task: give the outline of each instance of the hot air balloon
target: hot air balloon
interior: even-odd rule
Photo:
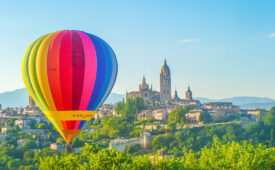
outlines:
[[[23,58],[22,69],[23,79],[26,87],[30,95],[41,110],[65,139],[68,144],[75,134],[79,134],[86,124],[95,115],[96,111],[103,103],[111,91],[116,79],[118,67],[115,54],[110,46],[102,39],[94,35],[82,31],[74,30],[62,30],[42,36],[33,42],[27,49]]]

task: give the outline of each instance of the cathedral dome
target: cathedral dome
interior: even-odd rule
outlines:
[[[164,64],[161,69],[161,74],[164,75],[170,75],[170,70],[166,62],[166,60],[165,58]]]

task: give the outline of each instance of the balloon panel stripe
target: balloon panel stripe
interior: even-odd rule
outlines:
[[[95,36],[93,37],[97,40],[98,40],[99,43],[103,50],[104,55],[105,59],[105,65],[106,63],[105,69],[106,67],[105,72],[105,77],[104,82],[101,89],[98,97],[95,103],[96,108],[95,109],[99,106],[99,104],[103,98],[105,94],[106,92],[107,94],[107,89],[111,79],[113,67],[112,66],[112,60],[110,56],[109,52],[105,45],[106,44],[103,44],[102,40]]]
[[[39,47],[36,58],[36,66],[37,72],[36,70],[39,85],[46,102],[49,108],[49,110],[56,110],[56,109],[51,93],[48,81],[47,70],[47,57],[44,56],[47,56],[49,45],[55,33],[51,33],[42,41],[40,46]]]
[[[85,59],[83,46],[81,38],[75,31],[71,31],[72,33],[72,51],[73,57],[72,72],[73,70],[72,77],[72,110],[79,110],[80,102],[82,94],[85,70],[86,65],[85,64]]]
[[[76,121],[74,128],[74,129],[78,129],[79,126],[81,122],[81,120],[77,120],[79,121]]]
[[[22,66],[23,79],[26,87],[29,93],[33,99],[38,105],[43,112],[43,107],[42,109],[40,102],[37,97],[31,84],[31,81],[30,80],[28,67],[29,57],[32,49],[34,45],[38,40],[38,39],[34,41],[28,48],[25,54],[23,59]]]
[[[59,65],[60,69],[60,80],[62,96],[63,105],[63,109],[66,110],[72,110],[72,43],[71,39],[72,39],[70,31],[65,31],[65,32],[61,41],[60,52],[60,61]]]
[[[81,122],[78,129],[83,129],[85,126],[87,122],[88,121],[81,121]]]
[[[60,79],[60,72],[59,61],[60,49],[61,41],[64,33],[65,32],[61,31],[54,36],[51,42],[48,50],[47,61],[47,71],[49,84],[52,96],[57,110],[64,110],[63,107],[62,97]]]
[[[81,38],[83,43],[85,59],[85,71],[83,87],[82,95],[80,105],[79,110],[86,110],[87,107],[93,91],[96,78],[97,66],[97,58],[95,48],[93,43],[89,37],[84,33],[79,31],[76,32],[81,36]]]
[[[39,85],[37,77],[36,66],[36,57],[38,49],[42,41],[47,35],[46,35],[42,37],[36,42],[36,43],[33,47],[31,52],[30,55],[28,63],[28,68],[31,84],[37,97],[40,102],[41,106],[45,111],[49,110],[48,106],[45,100]]]
[[[105,65],[105,57],[102,49],[100,45],[97,41],[91,34],[87,34],[90,38],[94,44],[96,50],[97,60],[97,70],[96,79],[94,87],[94,91],[93,92],[90,100],[88,106],[87,110],[95,110],[96,107],[98,107],[94,105],[99,94],[101,89],[104,82],[106,66]]]
[[[101,103],[97,106],[96,110],[99,109],[99,108],[103,103],[109,95],[111,92],[117,76],[117,72],[118,70],[116,57],[113,51],[109,45],[103,40],[102,41],[108,49],[109,53],[111,57],[113,66],[112,67],[113,69],[110,82],[105,94],[100,102]]]

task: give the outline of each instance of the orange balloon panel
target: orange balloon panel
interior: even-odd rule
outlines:
[[[58,130],[68,143],[75,134],[79,134],[87,122],[93,117],[97,110],[103,103],[111,91],[116,79],[118,67],[116,57],[111,47],[105,41],[94,35],[85,32],[74,30],[64,30],[48,34],[37,39],[29,46],[25,53],[22,65],[22,70],[24,82],[30,94],[39,107]]]

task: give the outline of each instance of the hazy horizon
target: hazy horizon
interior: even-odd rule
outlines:
[[[133,2],[117,1],[113,2],[107,1],[85,1],[81,3],[70,3],[70,1],[59,1],[37,2],[33,1],[23,2],[2,2],[0,9],[0,20],[2,27],[0,27],[0,48],[1,52],[0,73],[1,81],[0,92],[10,91],[24,87],[21,75],[21,64],[24,53],[30,43],[40,36],[57,30],[70,29],[79,29],[97,35],[109,43],[115,52],[118,60],[118,76],[113,92],[123,95],[127,91],[137,90],[144,74],[148,84],[153,84],[153,89],[159,90],[159,75],[161,67],[165,58],[171,71],[172,87],[172,95],[177,88],[179,96],[183,97],[189,83],[194,96],[218,99],[240,96],[251,96],[275,98],[275,66],[274,48],[275,42],[275,13],[274,8],[275,2],[249,1],[239,1],[235,0],[226,2],[222,1],[198,1],[194,2],[182,1],[173,1],[173,3],[167,1],[147,2],[143,1]]]

